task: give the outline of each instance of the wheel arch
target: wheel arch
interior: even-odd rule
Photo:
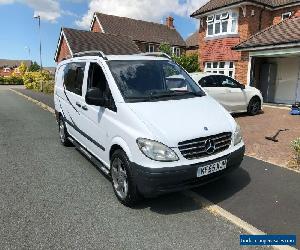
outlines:
[[[128,145],[127,144],[121,137],[115,137],[112,141],[111,146],[109,152],[109,160],[110,160],[112,155],[116,150],[120,149],[124,151],[128,157],[131,162],[132,158],[132,155]]]

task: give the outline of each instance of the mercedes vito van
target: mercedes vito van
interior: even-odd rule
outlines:
[[[228,112],[212,98],[206,95],[204,91],[194,82],[187,72],[164,54],[118,55],[105,55],[101,52],[82,52],[58,64],[56,73],[54,102],[59,131],[60,140],[63,145],[73,144],[106,174],[111,177],[112,185],[117,198],[122,203],[127,206],[132,206],[142,197],[152,197],[163,193],[176,191],[201,185],[221,177],[241,164],[245,150],[240,128]]]

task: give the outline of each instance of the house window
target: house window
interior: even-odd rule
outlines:
[[[207,62],[205,63],[205,67],[204,71],[208,73],[222,74],[225,75],[232,77],[234,77],[234,73],[235,69],[234,66],[234,62],[230,62],[226,61],[228,62]]]
[[[20,72],[19,68],[15,68],[14,71],[15,73],[19,74]]]
[[[285,12],[287,13],[283,13],[282,16],[282,20],[284,20],[290,18],[292,14],[291,12]]]
[[[210,37],[218,35],[231,34],[235,34],[237,33],[238,19],[238,12],[236,11],[232,11],[231,9],[231,11],[220,13],[213,15],[207,17],[207,37]]]
[[[3,70],[4,73],[8,73],[12,70],[11,69],[7,67],[3,69]]]
[[[180,48],[176,47],[172,47],[172,51],[173,55],[177,56],[178,58],[181,54]]]
[[[148,52],[153,53],[151,52],[155,52],[155,45],[153,44],[148,44]]]

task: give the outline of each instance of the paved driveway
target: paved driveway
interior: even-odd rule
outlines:
[[[300,136],[300,116],[293,116],[289,115],[289,110],[277,108],[273,108],[265,107],[263,113],[255,116],[239,115],[235,115],[236,120],[241,126],[246,146],[246,153],[257,158],[280,165],[287,165],[292,156],[292,150],[290,146],[291,141]],[[266,140],[264,136],[274,136],[279,129],[290,129],[287,131],[281,133],[278,137],[279,142],[277,143]]]

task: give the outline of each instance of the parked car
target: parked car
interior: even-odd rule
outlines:
[[[56,115],[61,143],[66,146],[72,143],[105,173],[111,177],[113,189],[120,202],[128,206],[134,205],[141,196],[152,197],[164,193],[195,187],[216,179],[240,165],[244,155],[244,145],[239,126],[226,110],[202,90],[183,69],[170,59],[165,57],[138,55],[117,55],[106,56],[102,53],[81,53],[70,59],[62,61],[57,67],[54,96]]]
[[[211,96],[224,106],[226,110],[232,113],[248,112],[251,115],[255,115],[262,109],[263,99],[262,95],[260,91],[254,87],[246,86],[242,84],[230,77],[225,75],[208,73],[192,73],[191,75],[194,80]]]

